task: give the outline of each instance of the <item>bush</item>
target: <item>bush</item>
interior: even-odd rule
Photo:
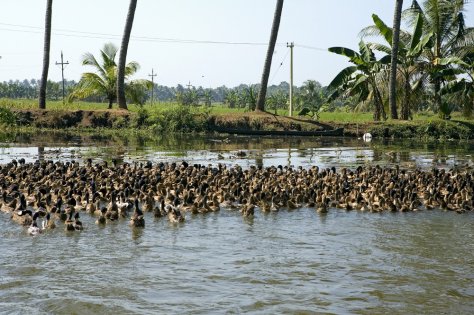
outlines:
[[[137,112],[137,114],[135,118],[134,123],[133,125],[137,127],[138,128],[146,126],[150,125],[149,124],[148,120],[149,120],[150,115],[148,111],[145,108],[141,107],[140,107]]]
[[[152,116],[147,119],[147,125],[151,126],[151,129],[156,132],[201,132],[206,130],[206,119],[204,119],[195,114],[193,109],[189,106],[182,105],[175,108],[169,109],[165,111],[160,114]]]
[[[14,125],[16,122],[16,115],[9,109],[4,107],[0,107],[0,124],[10,125]]]

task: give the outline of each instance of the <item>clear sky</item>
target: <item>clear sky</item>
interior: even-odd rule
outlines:
[[[134,78],[147,78],[153,68],[158,74],[154,82],[170,86],[190,83],[195,86],[214,87],[222,85],[232,87],[242,83],[259,83],[272,22],[276,0],[139,0],[127,59],[139,62],[142,67]],[[371,14],[376,13],[391,26],[395,0],[285,0],[277,45],[273,60],[270,84],[277,84],[283,81],[289,81],[289,58],[287,42],[295,42],[294,65],[295,84],[299,85],[306,80],[314,79],[326,86],[340,70],[348,65],[346,58],[327,52],[327,47],[338,46],[357,48],[359,31],[372,23]],[[79,81],[81,73],[92,70],[81,65],[81,57],[87,51],[97,55],[105,42],[112,42],[119,46],[129,2],[125,0],[53,0],[53,7],[51,59],[49,80],[61,81],[61,69],[54,63],[60,61],[61,49],[64,53],[64,59],[70,63],[65,70],[66,79]],[[41,78],[45,6],[47,0],[3,0],[0,15],[0,81]],[[471,6],[467,6],[468,26],[472,20]],[[222,43],[255,43],[249,46]],[[410,6],[411,1],[405,0],[404,7]]]

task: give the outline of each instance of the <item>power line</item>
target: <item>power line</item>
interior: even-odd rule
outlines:
[[[289,48],[288,50],[281,62],[279,66],[276,70],[272,77],[271,77],[269,85],[271,85],[273,82],[276,76],[286,60],[286,59],[288,56],[290,52]]]
[[[226,41],[204,40],[158,37],[142,36],[132,36],[131,39],[135,41],[150,42],[172,43],[191,44],[203,44],[226,45],[264,46],[268,46],[268,43],[262,42],[242,42]],[[67,29],[53,29],[54,34],[59,36],[85,38],[106,39],[120,39],[122,35],[106,33],[90,32],[79,31]],[[0,25],[14,27],[24,28],[32,30],[22,30],[7,28],[0,28],[0,30],[7,31],[38,34],[43,34],[43,28],[34,26],[5,23],[0,23]],[[307,45],[295,45],[295,47],[324,52],[328,52],[328,49]],[[286,43],[277,43],[277,45],[282,46],[286,45]]]
[[[154,37],[144,36],[132,36],[131,39],[136,41],[173,43],[192,44],[205,44],[228,45],[262,46],[267,46],[269,43],[259,42],[242,42],[226,41],[204,40],[187,39]],[[121,38],[121,35],[102,33],[86,32],[63,29],[53,29],[53,34],[61,36],[72,37],[87,38],[110,39],[117,39]],[[41,34],[43,33],[42,28],[31,26],[27,26],[14,24],[0,23],[0,25],[34,29],[35,30],[22,30],[7,28],[0,28],[0,30],[5,31],[19,32],[24,33]],[[276,45],[284,45],[283,43],[279,43]]]
[[[304,45],[296,45],[295,43],[295,47],[297,47],[313,50],[327,52],[329,51],[326,49],[312,46]]]

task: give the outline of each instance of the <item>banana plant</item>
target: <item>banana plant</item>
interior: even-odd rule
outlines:
[[[397,64],[397,75],[398,81],[403,83],[402,91],[404,96],[401,103],[401,109],[400,118],[407,121],[411,116],[411,102],[414,93],[418,92],[423,86],[427,79],[428,72],[425,71],[428,67],[425,61],[422,60],[422,53],[427,49],[431,49],[433,45],[433,33],[423,33],[423,18],[419,13],[414,26],[413,34],[404,32],[399,41]],[[373,49],[391,56],[392,48],[391,49],[393,33],[392,28],[388,27],[376,14],[372,14],[372,18],[374,22],[374,26],[365,29],[363,32],[373,35],[379,35],[383,37],[387,43],[386,45],[375,43],[367,44]]]
[[[332,47],[328,49],[331,52],[348,57],[350,62],[355,66],[350,66],[342,70],[333,80],[328,86],[329,90],[333,92],[329,99],[333,100],[344,93],[352,96],[357,95],[360,102],[372,100],[374,105],[374,120],[378,121],[387,119],[379,86],[379,76],[382,71],[390,61],[390,56],[385,56],[381,59],[377,60],[371,47],[362,40],[359,44],[359,52],[343,47]]]

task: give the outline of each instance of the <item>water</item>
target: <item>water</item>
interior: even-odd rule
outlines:
[[[254,219],[244,219],[238,212],[226,210],[204,215],[187,215],[186,223],[172,226],[166,219],[154,219],[151,214],[146,214],[146,227],[140,230],[128,227],[126,220],[112,223],[102,228],[95,225],[94,218],[84,213],[81,218],[85,231],[68,233],[59,228],[36,237],[27,236],[26,230],[10,222],[8,216],[0,212],[0,313],[8,314],[259,314],[473,314],[474,307],[474,213],[459,214],[437,210],[412,213],[378,214],[331,209],[327,215],[319,215],[312,209],[303,209],[264,214],[257,210]],[[245,165],[256,164],[255,156],[263,156],[259,161],[265,165],[273,163],[307,166],[315,160],[324,165],[355,165],[368,163],[389,164],[398,163],[416,167],[471,165],[471,144],[419,145],[414,147],[380,143],[366,144],[351,140],[334,139],[328,140],[278,140],[243,138],[238,141],[231,137],[229,143],[195,139],[164,146],[161,142],[130,142],[126,145],[118,145],[112,140],[64,142],[49,139],[41,153],[43,158],[80,159],[91,156],[95,159],[111,159],[120,149],[124,160],[138,161],[147,159],[190,160],[201,163],[216,163],[217,154],[225,155],[224,163]],[[2,158],[24,157],[33,160],[39,156],[35,143],[17,139],[5,146]],[[243,149],[249,158],[226,158]],[[365,151],[364,155],[350,154],[359,150]]]

